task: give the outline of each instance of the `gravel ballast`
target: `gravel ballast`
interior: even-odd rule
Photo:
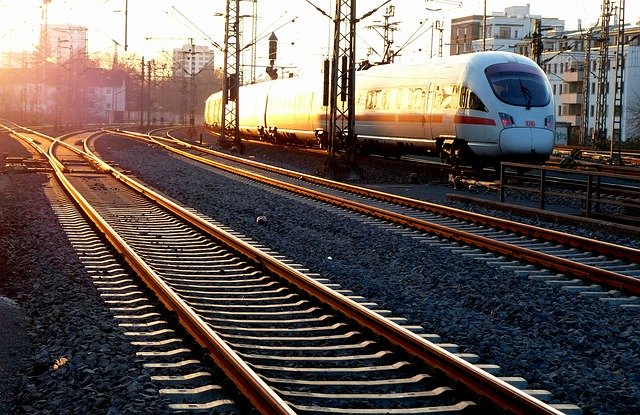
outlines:
[[[513,275],[513,273],[373,226],[365,227],[359,221],[242,184],[180,160],[145,145],[120,138],[100,138],[98,148],[106,159],[114,160],[150,185],[243,233],[349,289],[440,336],[446,341],[462,345],[462,351],[479,354],[483,363],[499,364],[504,376],[522,376],[530,382],[529,388],[551,390],[555,402],[579,404],[586,414],[640,414],[640,324],[638,313]],[[132,383],[133,353],[97,294],[57,222],[42,189],[48,183],[44,175],[14,174],[0,177],[0,293],[14,300],[27,320],[29,344],[22,348],[23,368],[14,379],[18,385],[12,402],[0,402],[0,412],[50,414],[93,413],[161,414],[165,405],[155,398],[126,387]],[[260,149],[259,161],[289,164],[301,156],[282,161]],[[0,145],[13,156],[13,141],[0,134]],[[51,367],[61,356],[69,360],[54,371]],[[256,224],[256,217],[266,215],[266,223]],[[434,186],[434,198],[443,192]],[[133,380],[144,387],[145,378]]]
[[[479,354],[483,362],[497,364],[503,368],[503,375],[525,377],[530,383],[529,388],[550,390],[556,402],[578,404],[588,414],[625,414],[640,413],[640,325],[637,312],[605,304],[601,301],[517,276],[508,271],[371,226],[366,228],[361,223],[291,199],[246,186],[138,143],[131,143],[119,137],[98,140],[98,149],[106,159],[113,160],[146,182],[188,205],[274,249],[350,290],[443,337],[444,341],[460,344],[467,352]],[[265,150],[257,150],[252,158],[267,162],[276,155],[264,156]],[[256,225],[256,217],[266,215],[267,223]],[[279,160],[273,164],[287,164]]]
[[[159,397],[144,368],[135,359],[135,351],[100,297],[60,226],[43,189],[50,184],[47,175],[16,172],[0,175],[0,295],[11,298],[0,303],[11,304],[12,320],[1,318],[0,352],[3,380],[0,384],[0,414],[16,415],[21,414],[55,415],[74,414],[167,414],[167,402]],[[0,134],[0,152],[11,156],[28,157],[25,149],[4,134]],[[20,337],[9,347],[4,340]]]

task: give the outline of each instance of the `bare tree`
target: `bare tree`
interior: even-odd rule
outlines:
[[[628,101],[628,105],[626,113],[627,118],[626,121],[626,132],[627,142],[633,141],[636,142],[640,141],[640,93],[635,89],[630,92],[630,98]]]

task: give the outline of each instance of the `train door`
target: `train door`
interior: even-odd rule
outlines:
[[[431,128],[431,138],[436,139],[445,135],[444,120],[444,111],[443,102],[445,98],[444,85],[435,82],[432,87],[432,98],[430,107],[431,111],[429,121]]]
[[[433,136],[431,119],[433,107],[434,83],[430,83],[426,85],[427,91],[427,97],[423,114],[422,120],[422,126],[423,128],[422,135],[425,139],[430,140]]]
[[[434,88],[432,108],[432,133],[434,138],[440,137],[451,138],[455,137],[455,133],[454,118],[459,106],[459,96],[460,86],[454,83],[437,83]]]

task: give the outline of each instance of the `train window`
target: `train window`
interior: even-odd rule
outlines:
[[[399,91],[400,99],[398,108],[403,110],[407,110],[411,109],[411,95],[412,97],[411,90],[408,88],[401,88]]]
[[[385,110],[389,109],[388,102],[388,90],[383,90],[380,95],[379,108],[381,109],[385,109]]]
[[[433,98],[433,103],[432,105],[434,109],[458,109],[460,102],[460,86],[457,84],[450,84],[446,85],[435,85],[435,92]]]
[[[403,94],[402,89],[398,88],[393,90],[394,96],[395,97],[393,103],[395,109],[401,109],[402,107],[402,98]]]
[[[421,88],[416,88],[412,90],[411,97],[411,104],[410,108],[419,110],[425,108],[426,104],[426,92]]]
[[[544,75],[540,68],[518,63],[507,63],[503,64],[495,64],[490,66],[485,69],[485,73],[495,95],[502,101],[510,105],[527,107],[540,107],[548,105],[551,99],[551,92]]]
[[[443,101],[445,97],[444,90],[443,92],[443,87],[439,85],[436,85],[433,97],[433,103],[432,105],[433,109],[438,109],[442,108]]]
[[[387,95],[387,103],[388,107],[386,108],[393,109],[391,110],[397,109],[397,103],[398,99],[397,97],[398,93],[398,89],[389,89]]]
[[[355,107],[360,110],[365,108],[366,98],[366,94],[361,91],[359,91],[356,96],[355,103]]]
[[[381,90],[369,90],[368,92],[367,90],[367,95],[365,107],[367,109],[377,109],[378,107],[378,94]]]
[[[443,91],[444,97],[442,103],[442,107],[446,109],[457,109],[459,106],[459,99],[460,87],[457,83],[443,86]]]
[[[469,88],[463,85],[460,92],[460,108],[477,110],[481,111],[488,112],[487,108],[477,95]]]

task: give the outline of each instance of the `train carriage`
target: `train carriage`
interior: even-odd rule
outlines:
[[[430,153],[439,155],[446,163],[480,165],[497,163],[502,160],[542,161],[550,156],[554,141],[554,108],[550,85],[543,71],[527,57],[507,52],[482,52],[432,60],[424,64],[376,66],[356,73],[355,131],[361,151],[393,155]],[[328,108],[322,105],[322,83],[320,79],[292,78],[241,87],[239,115],[242,135],[275,141],[318,146],[327,127]],[[205,124],[215,132],[221,118],[220,91],[210,97],[205,109]]]

